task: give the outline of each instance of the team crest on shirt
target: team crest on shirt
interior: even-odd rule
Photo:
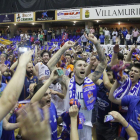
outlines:
[[[93,96],[93,94],[90,90],[88,93],[88,99],[91,99]]]

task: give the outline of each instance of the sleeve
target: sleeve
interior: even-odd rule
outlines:
[[[131,101],[132,99],[133,101],[134,96],[130,95],[126,95],[128,96],[124,96],[121,101],[121,105],[124,106],[129,106],[129,105]]]
[[[57,112],[54,104],[53,105],[56,117],[57,121],[58,119]]]

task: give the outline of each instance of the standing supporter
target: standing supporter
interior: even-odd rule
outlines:
[[[49,28],[47,36],[47,41],[51,41],[51,38],[52,32],[51,28]]]
[[[21,94],[19,98],[19,101],[25,100],[26,98],[30,98],[30,94],[29,90],[30,84],[34,85],[38,83],[38,80],[36,76],[33,76],[33,64],[30,62],[29,62],[26,67],[26,74],[23,88]]]
[[[140,34],[139,34],[136,42],[138,46],[139,44],[140,46]]]
[[[130,79],[132,83],[131,89],[128,94],[129,95],[125,95],[121,98],[117,99],[114,98],[113,94],[115,90],[119,87],[120,87],[120,85],[118,81],[116,80],[114,84],[111,89],[109,97],[110,101],[111,101],[116,104],[123,106],[127,106],[128,108],[127,114],[126,117],[127,122],[128,120],[128,125],[122,129],[121,134],[124,138],[126,136],[125,133],[125,128],[126,130],[128,126],[129,128],[129,123],[132,126],[137,133],[138,135],[138,139],[140,139],[140,126],[137,124],[139,124],[140,110],[139,108],[140,104],[140,90],[139,86],[140,70],[140,64],[135,64],[131,69],[130,74],[129,72]],[[124,81],[125,79],[126,81],[125,77],[122,77]],[[127,134],[127,139],[129,138]]]
[[[92,134],[91,130],[92,126],[91,119],[92,114],[92,110],[88,111],[84,103],[83,95],[83,91],[82,86],[83,88],[83,83],[86,84],[85,82],[86,79],[90,81],[92,84],[92,81],[95,82],[99,79],[102,74],[103,71],[105,67],[105,56],[97,40],[97,38],[90,34],[88,38],[91,41],[95,44],[97,51],[100,57],[100,63],[97,67],[94,73],[92,73],[88,76],[91,78],[86,78],[85,76],[87,71],[86,70],[86,64],[84,60],[79,60],[75,61],[74,69],[75,77],[74,79],[74,77],[70,80],[68,77],[64,76],[62,78],[62,82],[67,88],[66,102],[65,106],[66,110],[66,112],[69,107],[69,104],[68,104],[71,97],[74,99],[77,98],[79,102],[80,100],[81,107],[81,111],[84,115],[86,119],[85,124],[82,130],[79,130],[79,134],[80,140],[86,139],[91,140],[92,138]],[[59,56],[58,54],[63,52],[62,48],[65,48],[63,47],[51,58],[58,59],[59,61]],[[70,89],[71,93],[70,91],[69,93],[69,89],[70,88],[74,87],[72,81],[74,82],[75,80],[76,92],[77,93],[72,92],[74,90]],[[69,85],[71,82],[71,86],[69,87]],[[93,89],[92,87],[91,89]]]
[[[109,44],[110,33],[108,29],[105,27],[104,33],[105,37],[105,45]]]
[[[137,38],[139,34],[138,30],[136,29],[138,28],[135,28],[132,33],[133,39],[133,44],[136,44]]]
[[[45,29],[43,30],[44,34],[44,41],[46,41],[47,37],[47,30]]]
[[[30,37],[28,33],[27,35],[27,39],[26,37],[27,41],[28,42],[26,42],[29,47],[30,45]]]
[[[89,27],[87,25],[85,29],[86,34],[89,34],[90,30],[89,32]]]
[[[124,36],[125,39],[126,37],[126,36],[128,33],[125,27],[122,32],[122,33]]]
[[[61,31],[61,36],[62,36],[65,30],[62,26]]]
[[[81,41],[83,42],[83,48],[85,51],[85,47],[88,41],[86,37],[85,36],[85,31],[84,33],[81,37]]]
[[[98,40],[99,36],[99,32],[98,28],[95,28],[95,33],[94,34],[97,38]]]
[[[104,44],[105,36],[101,33],[100,37],[99,35],[100,43],[100,44]]]
[[[125,41],[124,35],[122,33],[120,36],[120,45],[124,45]],[[127,35],[126,34],[126,36],[127,36]]]
[[[0,98],[2,96],[2,92],[3,92],[6,86],[6,84],[4,83],[2,83],[2,74],[0,70]]]
[[[43,33],[44,35],[43,31],[39,36],[39,40],[42,48],[43,43],[44,45],[43,38]]]
[[[99,35],[103,34],[103,29],[99,24]]]
[[[94,34],[95,32],[94,28],[93,27],[92,25],[90,28],[90,34]]]
[[[131,45],[131,36],[129,31],[128,34],[126,36],[126,45]]]
[[[57,140],[57,124],[63,123],[62,122],[62,118],[57,116],[57,114],[55,106],[51,101],[51,93],[50,89],[47,88],[50,86],[51,82],[52,83],[57,79],[60,77],[57,75],[57,73],[55,69],[51,74],[50,78],[46,81],[44,85],[42,84],[36,86],[34,90],[35,95],[33,97],[31,100],[31,103],[33,103],[37,101],[39,101],[40,104],[39,105],[41,116],[42,120],[44,117],[43,110],[42,110],[45,105],[47,105],[49,109],[50,115],[50,119],[49,117],[50,121],[51,133],[52,140]]]
[[[103,74],[103,80],[99,79],[96,83],[98,86],[99,84],[99,88],[97,92],[97,118],[96,127],[97,139],[100,140],[114,140],[118,135],[118,123],[109,123],[111,122],[104,123],[104,117],[106,114],[107,116],[110,111],[119,111],[119,106],[114,104],[108,99],[109,97],[109,92],[113,84],[115,79],[114,80],[113,70],[112,72],[111,67],[108,66],[104,71]]]
[[[115,45],[116,43],[116,39],[117,37],[115,33],[112,38],[112,44]]]
[[[52,27],[52,39],[56,39],[55,38],[56,33],[54,29]]]
[[[116,35],[117,37],[118,35],[118,33],[114,27],[114,31],[112,32],[112,36]]]

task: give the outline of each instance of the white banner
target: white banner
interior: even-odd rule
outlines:
[[[33,12],[29,12],[31,13],[20,13],[16,14],[16,22],[26,22],[33,21],[34,20],[34,16]]]
[[[57,20],[62,20],[75,19],[80,19],[80,9],[70,9],[68,10],[57,10]]]
[[[88,20],[89,19],[110,19],[114,18],[112,19],[119,18],[139,18],[140,16],[140,5],[129,5],[125,6],[115,6],[105,7],[89,8],[83,8],[82,17],[82,19]]]
[[[101,45],[101,46],[104,50],[107,55],[109,54],[113,54],[113,49],[114,45]],[[126,45],[119,45],[120,51],[120,52],[124,54],[125,53],[125,49]],[[130,49],[132,45],[128,45],[129,50]],[[96,51],[95,45],[94,47],[94,51]],[[140,49],[140,46],[137,46],[138,49]]]

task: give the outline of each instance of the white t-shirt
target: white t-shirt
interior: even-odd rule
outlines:
[[[81,107],[80,112],[84,114],[85,118],[85,123],[83,124],[91,127],[92,127],[91,119],[92,115],[92,110],[88,111],[90,110],[87,110],[87,109],[84,102],[83,93],[83,84],[81,85],[76,84],[76,92],[75,99],[78,99],[79,103],[80,101]],[[69,95],[70,97],[69,90],[68,88],[67,93],[67,94],[65,98],[65,111],[69,111],[68,110],[70,106],[69,105],[70,99]]]
[[[59,116],[65,111],[64,108],[64,100],[57,96],[58,95],[53,95],[52,93],[51,97],[52,101],[53,102],[55,106],[57,111],[57,115]],[[55,83],[57,84],[51,84],[49,88],[60,93],[62,93],[61,86],[61,84],[59,83]]]
[[[42,62],[38,62],[40,63],[37,63],[38,67],[38,79],[42,78],[42,77],[46,76],[46,79],[41,82],[45,82],[50,76],[50,71],[48,67],[49,66],[44,65]]]

